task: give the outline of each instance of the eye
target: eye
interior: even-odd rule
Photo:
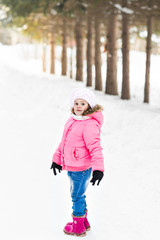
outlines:
[[[78,105],[77,101],[76,103],[73,104]]]

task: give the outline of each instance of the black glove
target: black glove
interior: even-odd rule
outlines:
[[[54,162],[53,161],[50,169],[54,169],[53,170],[54,175],[57,175],[56,170],[57,169],[58,169],[60,173],[62,169],[62,166],[59,165]]]
[[[102,171],[96,170],[94,172],[93,170],[92,178],[90,182],[92,182],[92,185],[95,185],[95,183],[98,179],[98,181],[97,185],[99,185],[99,184],[102,179],[104,175],[104,173]]]

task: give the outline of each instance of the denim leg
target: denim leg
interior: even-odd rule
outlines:
[[[78,171],[74,172],[70,171],[68,173],[69,179],[70,177],[70,188],[71,196],[73,204],[72,210],[73,208],[73,214],[76,216],[81,216],[85,214],[85,210],[87,209],[86,198],[86,197],[85,193],[88,186],[90,177],[91,175],[92,170],[91,168],[83,171]]]

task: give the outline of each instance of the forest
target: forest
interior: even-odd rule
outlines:
[[[121,99],[130,100],[130,70],[131,66],[129,61],[131,38],[133,34],[138,38],[141,31],[145,31],[147,33],[145,38],[146,62],[144,93],[144,103],[149,103],[150,83],[150,69],[152,49],[153,45],[152,38],[153,34],[159,37],[160,27],[160,1],[156,0],[105,0],[63,0],[59,1],[55,0],[0,0],[1,12],[5,12],[1,18],[1,25],[15,26],[21,29],[24,34],[42,44],[43,52],[43,71],[46,71],[46,45],[50,44],[50,73],[55,74],[55,48],[58,43],[62,46],[61,69],[61,75],[67,75],[67,61],[70,60],[70,76],[72,79],[72,55],[67,58],[67,48],[70,48],[72,54],[73,46],[76,46],[76,81],[84,81],[83,70],[84,59],[86,58],[87,65],[86,72],[86,86],[93,86],[93,82],[95,90],[102,91],[102,73],[101,67],[102,43],[101,38],[105,39],[104,46],[104,51],[107,55],[106,68],[106,73],[105,94],[118,95],[117,84],[117,53],[120,48],[122,52],[122,76]],[[93,81],[93,66],[95,66],[95,72]],[[86,52],[84,55],[84,46],[86,43]]]

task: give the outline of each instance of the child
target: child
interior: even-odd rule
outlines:
[[[55,176],[56,174],[56,169],[60,170],[67,170],[70,181],[70,186],[71,196],[73,204],[73,213],[72,215],[73,219],[73,223],[67,223],[64,228],[64,232],[69,235],[84,236],[86,235],[86,231],[90,229],[90,225],[87,219],[87,209],[85,192],[88,185],[91,174],[92,172],[92,177],[91,181],[93,186],[97,180],[98,182],[97,184],[98,186],[103,177],[104,167],[104,161],[102,153],[102,148],[100,144],[100,132],[103,121],[102,108],[101,106],[96,104],[95,96],[92,91],[85,88],[77,88],[73,93],[71,97],[71,107],[72,115],[66,123],[65,126],[61,143],[60,144],[53,156],[51,170],[52,168]]]

